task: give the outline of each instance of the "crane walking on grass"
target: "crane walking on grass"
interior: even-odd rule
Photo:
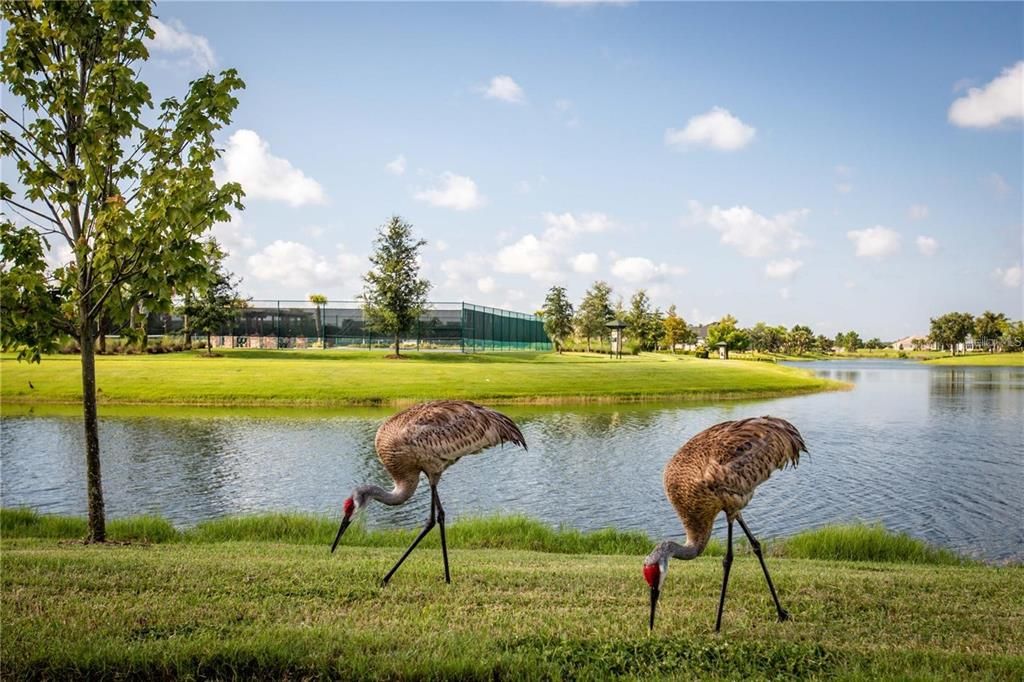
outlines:
[[[409,499],[417,488],[421,473],[427,476],[431,493],[431,508],[425,527],[398,561],[383,578],[382,585],[386,585],[412,551],[435,525],[439,525],[446,583],[451,583],[445,532],[445,513],[437,493],[437,486],[443,472],[463,456],[479,453],[489,447],[509,442],[526,448],[525,439],[516,424],[505,415],[468,401],[440,400],[418,404],[391,417],[378,429],[375,439],[375,448],[381,463],[394,481],[394,487],[391,492],[374,485],[361,485],[344,501],[342,522],[331,549],[332,554],[354,515],[372,499],[388,505],[401,505]]]
[[[657,545],[644,561],[643,575],[650,588],[650,627],[653,631],[657,601],[668,569],[669,557],[688,560],[698,557],[708,543],[715,517],[724,510],[728,521],[727,550],[723,562],[723,577],[715,627],[716,632],[720,631],[725,597],[733,555],[733,523],[738,521],[760,563],[777,610],[779,621],[786,621],[790,616],[781,606],[762,554],[761,546],[744,521],[741,511],[750,501],[757,486],[768,478],[773,472],[798,463],[801,450],[807,452],[804,440],[797,429],[789,422],[779,418],[764,416],[720,423],[697,434],[680,448],[666,466],[663,477],[666,494],[683,523],[687,538],[684,545],[668,540]]]

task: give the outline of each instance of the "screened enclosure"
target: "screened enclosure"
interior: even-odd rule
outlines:
[[[306,301],[254,300],[209,340],[214,346],[258,348],[341,348],[384,349],[394,346],[394,339],[380,334],[369,327],[358,301],[331,301],[321,306]],[[528,350],[550,350],[552,345],[545,332],[540,318],[533,315],[459,302],[432,302],[421,317],[416,328],[401,338],[400,345],[406,349],[433,350],[456,350],[466,352]],[[148,321],[148,334],[153,335],[178,335],[184,332],[185,320],[178,314],[151,314]]]

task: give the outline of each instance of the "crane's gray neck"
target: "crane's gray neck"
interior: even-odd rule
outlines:
[[[388,491],[376,485],[369,484],[357,487],[353,495],[358,506],[362,508],[369,499],[373,499],[390,506],[400,505],[406,502],[416,490],[418,482],[418,478],[397,482],[393,490]]]
[[[688,540],[686,544],[682,545],[676,542],[669,540],[665,540],[657,545],[645,561],[646,564],[664,564],[669,557],[673,558],[687,560],[691,560],[700,555],[705,546],[693,544]]]

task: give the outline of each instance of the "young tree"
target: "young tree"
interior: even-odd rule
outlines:
[[[555,344],[557,352],[561,353],[564,340],[572,335],[573,329],[573,307],[567,296],[565,287],[552,286],[547,295],[541,313],[545,331]]]
[[[427,306],[426,296],[431,286],[427,280],[419,278],[418,252],[427,242],[413,237],[412,226],[396,215],[379,228],[375,244],[375,252],[369,257],[373,268],[364,275],[363,310],[372,329],[394,338],[395,357],[400,357],[400,336],[413,330]]]
[[[241,188],[233,182],[217,187],[211,166],[219,154],[213,136],[227,123],[238,102],[232,93],[245,86],[233,70],[193,80],[186,97],[165,99],[153,119],[151,92],[139,76],[148,54],[144,40],[153,37],[150,3],[3,2],[0,13],[8,28],[0,55],[0,74],[9,93],[0,109],[0,152],[17,172],[19,192],[0,182],[0,199],[24,221],[20,226],[5,217],[2,227],[4,286],[16,288],[4,297],[18,300],[19,306],[3,308],[2,344],[35,361],[65,334],[74,337],[80,345],[88,503],[88,540],[105,541],[105,521],[96,410],[95,343],[98,321],[106,318],[118,325],[144,299],[149,310],[170,310],[172,293],[186,285],[204,259],[203,236],[215,222],[229,220],[228,206],[240,208]],[[49,272],[42,257],[44,238],[62,242],[71,250],[71,261]]]
[[[812,330],[808,326],[800,325],[795,325],[789,332],[787,336],[787,345],[790,351],[796,355],[803,355],[810,351],[814,343],[814,338]]]
[[[835,342],[836,346],[844,349],[848,352],[854,352],[863,346],[863,341],[857,332],[853,331],[849,331],[849,332],[837,334]]]
[[[196,295],[192,296],[181,308],[183,314],[189,316],[194,329],[207,335],[207,354],[212,356],[211,336],[219,332],[225,324],[231,322],[237,312],[247,307],[247,301],[239,296],[237,289],[239,281],[234,278],[233,274],[223,269],[222,265],[217,263],[213,273],[213,281]]]
[[[948,347],[955,356],[958,344],[965,342],[967,337],[974,329],[974,320],[970,314],[952,312],[930,320],[930,339],[944,348]]]
[[[315,321],[316,335],[318,339],[322,344],[324,340],[323,333],[323,307],[328,301],[327,297],[322,294],[315,294],[309,294],[308,299],[315,307]]]
[[[588,351],[591,351],[591,338],[605,339],[608,335],[608,331],[605,325],[612,316],[613,312],[610,301],[612,289],[605,281],[596,281],[585,294],[577,313],[575,321],[576,331],[579,335],[586,338]]]
[[[822,334],[819,334],[816,338],[815,343],[817,351],[821,353],[828,354],[832,352],[833,348],[833,340]]]
[[[644,289],[639,289],[632,297],[629,311],[624,314],[624,321],[627,325],[626,334],[631,337],[642,350],[654,350],[661,332],[661,316],[660,311],[655,311],[651,309],[649,297]]]
[[[692,343],[695,338],[695,333],[677,313],[676,307],[673,303],[669,308],[667,314],[662,322],[663,334],[663,343],[674,353],[677,345],[681,344]]]
[[[719,343],[726,342],[728,350],[745,350],[749,344],[749,338],[745,330],[737,328],[737,319],[731,315],[726,315],[717,322],[711,325],[708,330],[707,345],[709,348],[713,348]]]
[[[987,346],[991,346],[993,350],[998,349],[1000,340],[1003,336],[1004,331],[1008,322],[1006,315],[1002,313],[995,313],[986,310],[983,314],[977,317],[974,321],[974,330],[973,334],[976,340]]]

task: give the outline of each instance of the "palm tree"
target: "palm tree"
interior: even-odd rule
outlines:
[[[308,300],[316,306],[315,319],[317,337],[322,347],[324,346],[322,316],[323,306],[325,306],[328,301],[327,297],[322,294],[310,294]]]

